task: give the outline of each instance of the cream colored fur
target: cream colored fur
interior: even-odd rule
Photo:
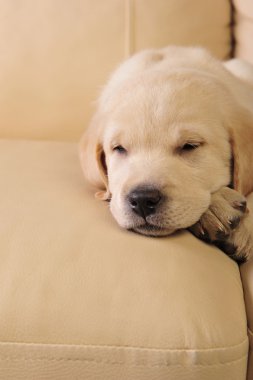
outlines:
[[[80,144],[80,156],[84,175],[98,191],[97,196],[102,199],[110,199],[110,210],[120,226],[148,235],[168,235],[179,229],[196,225],[210,208],[214,194],[233,182],[235,190],[245,196],[253,190],[253,68],[237,59],[223,64],[214,58],[206,51],[200,48],[171,47],[162,49],[144,51],[135,55],[120,66],[112,76],[102,92],[98,104],[96,113]],[[154,227],[154,231],[145,230],[143,219],[129,208],[127,196],[135,187],[147,185],[159,188],[166,197],[166,201],[159,211],[147,217],[147,222]],[[186,143],[197,144],[196,149],[186,151],[184,147]],[[121,153],[113,148],[121,145],[127,152]],[[244,212],[240,219],[245,219]],[[230,237],[236,233],[234,229]]]

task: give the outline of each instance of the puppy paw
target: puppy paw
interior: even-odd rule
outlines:
[[[247,215],[239,225],[231,234],[226,240],[222,241],[215,241],[214,244],[223,251],[230,257],[236,261],[240,264],[245,262],[252,256],[253,250],[253,245],[252,234],[250,233],[246,223]]]
[[[219,190],[211,195],[211,203],[208,210],[203,214],[198,222],[189,228],[189,229],[196,237],[209,243],[213,243],[221,249],[228,255],[239,263],[246,261],[251,252],[250,252],[253,245],[250,234],[242,221],[247,213],[247,206],[246,199],[236,191],[227,187],[223,187]]]

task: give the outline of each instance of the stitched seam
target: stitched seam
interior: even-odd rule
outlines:
[[[49,343],[19,342],[0,342],[0,347],[1,349],[1,345],[27,345],[27,346],[31,345],[44,346],[61,347],[65,347],[88,348],[110,348],[118,350],[126,348],[138,350],[157,351],[162,351],[166,352],[185,351],[187,352],[192,351],[196,352],[197,351],[206,351],[221,350],[225,350],[238,347],[242,345],[246,342],[248,342],[248,337],[241,342],[237,344],[228,346],[221,347],[203,348],[162,348],[152,347],[132,346],[124,345],[120,346],[108,345],[97,345],[75,344],[55,344]],[[253,334],[250,330],[249,331]]]
[[[224,363],[222,362],[218,364],[197,364],[193,363],[181,364],[174,364],[170,363],[166,364],[156,364],[152,365],[148,364],[134,364],[130,363],[105,360],[88,359],[74,358],[76,359],[66,358],[59,358],[55,359],[47,358],[18,358],[14,357],[14,358],[10,357],[0,358],[0,361],[8,361],[6,360],[13,361],[38,361],[57,362],[61,361],[68,362],[77,362],[77,361],[100,364],[121,365],[125,365],[133,367],[151,367],[149,368],[158,367],[171,367],[169,366],[178,367],[194,366],[199,367],[215,367],[231,365],[235,363],[236,362],[244,360],[248,355],[244,355],[244,356],[238,359],[236,359],[232,361]]]

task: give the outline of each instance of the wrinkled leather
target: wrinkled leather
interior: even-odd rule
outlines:
[[[67,380],[71,379],[104,380],[132,379],[149,380],[157,379],[164,380],[170,379],[175,380],[238,380],[245,379],[246,373],[245,357],[233,360],[230,356],[235,347],[226,349],[194,350],[190,351],[184,350],[167,350],[102,346],[49,345],[21,344],[0,344],[1,371],[0,379],[9,380],[28,380],[32,379],[45,380]],[[247,350],[246,340],[239,349]],[[221,356],[225,357],[224,351],[230,360],[221,360]],[[239,352],[238,347],[235,348]]]

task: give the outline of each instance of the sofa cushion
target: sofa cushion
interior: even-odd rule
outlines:
[[[249,349],[249,353],[248,368],[247,379],[249,380],[253,379],[253,256],[251,259],[240,267],[241,277],[243,285],[245,302],[247,316],[248,322],[248,333],[250,346]],[[248,198],[248,207],[251,214],[253,216],[253,193],[251,193]],[[252,224],[253,227],[253,221]]]
[[[246,319],[242,288],[238,266],[219,250],[200,241],[185,231],[166,238],[149,238],[120,229],[109,212],[108,204],[95,199],[92,192],[84,183],[78,159],[76,145],[72,143],[19,141],[0,140],[0,237],[0,378],[5,380],[12,379],[57,379],[66,380],[72,378],[97,380],[144,379],[245,380],[248,348]]]
[[[196,0],[192,1],[180,0],[87,0],[83,1],[77,0],[23,0],[19,3],[15,0],[2,0],[0,4],[0,50],[1,54],[0,65],[0,138],[30,138],[75,140],[79,138],[93,111],[92,102],[96,99],[110,72],[125,58],[137,50],[153,47],[159,47],[171,44],[204,45],[220,58],[228,57],[230,50],[230,9],[229,0]]]
[[[252,0],[234,0],[235,12],[235,39],[236,43],[235,54],[238,58],[241,58],[253,63],[253,46],[252,42],[253,36],[253,4]]]

